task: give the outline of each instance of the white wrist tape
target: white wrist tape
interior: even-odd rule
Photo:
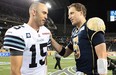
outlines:
[[[97,66],[99,75],[100,74],[107,74],[107,59],[99,58],[97,61]]]
[[[83,72],[79,71],[78,72],[77,70],[76,75],[85,75]]]

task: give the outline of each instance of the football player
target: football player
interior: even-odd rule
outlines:
[[[97,17],[90,18],[90,19],[86,21],[86,11],[87,11],[84,5],[80,3],[74,3],[69,6],[68,7],[68,17],[70,20],[73,26],[75,26],[75,27],[72,31],[71,40],[69,44],[65,48],[60,45],[52,38],[51,39],[52,44],[53,44],[55,49],[59,52],[60,55],[65,57],[69,56],[73,51],[75,55],[76,67],[76,75],[106,75],[107,73],[107,56],[105,40],[104,35],[105,28],[105,24],[104,24],[103,20]]]
[[[45,60],[47,53],[47,47],[50,43],[50,37],[51,33],[44,25],[46,21],[48,12],[48,9],[44,3],[37,2],[33,2],[35,3],[32,3],[29,9],[30,18],[29,19],[28,23],[24,23],[23,25],[15,26],[11,28],[8,29],[5,35],[4,42],[4,48],[10,49],[11,57],[10,56],[11,64],[11,75],[47,75],[46,73],[46,69]]]

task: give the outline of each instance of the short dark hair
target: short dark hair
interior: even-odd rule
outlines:
[[[83,4],[79,3],[72,3],[72,4],[68,6],[68,10],[69,9],[72,7],[76,7],[74,8],[78,11],[82,11],[84,16],[86,17],[86,14],[87,10],[85,6]]]

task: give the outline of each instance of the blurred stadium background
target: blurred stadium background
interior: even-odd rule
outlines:
[[[49,13],[48,15],[49,17],[47,22],[49,23],[44,26],[48,27],[51,31],[52,33],[54,38],[61,44],[65,46],[69,42],[71,33],[73,27],[67,17],[68,17],[67,12],[67,6],[74,2],[79,2],[83,4],[87,7],[87,19],[94,16],[97,16],[101,18],[105,21],[106,26],[106,30],[105,39],[106,37],[107,50],[109,53],[110,57],[116,60],[116,24],[116,9],[114,0],[110,1],[109,0],[105,1],[101,0],[88,0],[90,1],[84,0],[39,0],[37,1],[48,2],[52,5],[51,9],[49,9]],[[9,61],[10,61],[9,57],[10,55],[9,50],[4,50],[2,47],[2,46],[4,35],[7,29],[11,27],[16,25],[20,25],[24,23],[27,23],[29,15],[28,13],[28,9],[30,5],[34,0],[0,0],[0,49],[0,75],[9,75],[10,73],[9,68],[10,70],[10,65]],[[51,47],[48,51],[48,68],[48,73],[50,74],[58,70],[54,69],[53,68],[55,63],[55,59],[53,59],[54,51],[55,50]],[[66,59],[62,58],[61,63],[62,67],[65,68],[72,66],[76,65],[75,64],[73,56],[73,53],[71,56]],[[112,11],[113,9],[114,17],[114,21],[110,20],[110,11]],[[108,75],[112,75],[110,70]],[[63,74],[59,74],[62,75],[66,75],[65,73]],[[51,62],[52,61],[54,62]]]

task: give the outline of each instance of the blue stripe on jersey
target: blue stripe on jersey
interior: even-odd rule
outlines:
[[[14,43],[7,41],[9,42],[4,42],[4,46],[10,46],[8,45],[15,47],[13,46],[18,47],[20,47],[18,48],[24,49],[24,46],[23,46],[19,44]]]
[[[24,45],[24,41],[22,41],[18,39],[9,37],[5,37],[4,41],[7,42],[11,41],[9,42],[19,43],[23,45]]]
[[[3,45],[5,46],[12,47],[16,49],[20,49],[23,50],[25,46],[24,41],[24,40],[19,37],[10,35],[6,35],[4,39],[4,44]]]

